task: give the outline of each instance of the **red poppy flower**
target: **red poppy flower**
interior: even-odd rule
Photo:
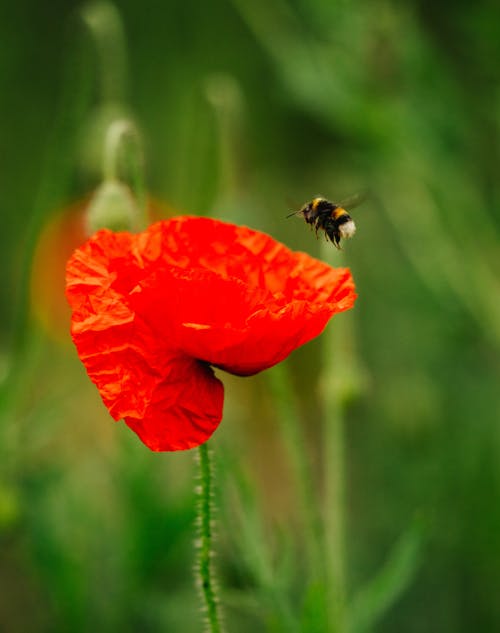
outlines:
[[[223,387],[211,367],[216,367],[237,375],[248,376],[270,367],[283,360],[296,348],[318,335],[333,314],[351,308],[356,298],[352,277],[348,269],[335,269],[303,253],[293,252],[266,234],[246,228],[206,218],[180,217],[156,223],[140,234],[100,230],[74,253],[67,265],[67,296],[73,311],[71,332],[80,357],[113,418],[123,420],[151,450],[177,450],[191,448],[207,441],[222,418]]]

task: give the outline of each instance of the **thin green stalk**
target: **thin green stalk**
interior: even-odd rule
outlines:
[[[286,365],[281,363],[268,372],[270,386],[272,391],[284,442],[287,449],[298,501],[300,508],[300,515],[304,529],[304,542],[314,581],[320,575],[322,566],[322,555],[320,543],[320,518],[318,514],[318,501],[316,497],[312,479],[311,466],[307,458],[306,438],[298,415],[292,387]]]
[[[125,119],[120,119],[112,122],[107,129],[104,146],[103,157],[103,179],[114,180],[119,180],[120,176],[119,171],[121,154],[124,149],[126,139],[135,140],[139,147],[138,134],[134,124],[130,121]]]
[[[243,126],[242,115],[242,97],[240,88],[237,82],[232,76],[221,73],[216,73],[209,76],[206,81],[205,91],[207,98],[213,109],[216,119],[217,144],[219,153],[219,180],[217,208],[224,202],[231,208],[236,200],[240,197],[242,188],[241,175],[243,170],[242,149],[242,130]]]
[[[362,386],[362,377],[353,352],[353,336],[349,314],[337,316],[322,336],[323,350],[322,375],[320,381],[320,392],[323,409],[322,441],[324,476],[324,527],[325,571],[327,582],[327,602],[329,610],[329,630],[336,633],[343,633],[348,630],[347,594],[345,565],[346,553],[345,530],[345,444],[344,413],[349,398],[358,393]],[[323,258],[333,265],[340,265],[338,254],[330,243],[325,242],[322,251]]]
[[[323,398],[323,403],[325,410],[323,432],[324,489],[325,499],[324,527],[325,569],[327,581],[327,601],[329,612],[330,630],[338,633],[342,633],[347,629],[346,622],[345,549],[345,480],[344,476],[345,462],[345,449],[344,424],[342,409],[337,400],[334,389],[330,394],[325,387]],[[325,372],[325,377],[329,374]]]
[[[138,222],[143,228],[148,224],[145,216],[146,200],[146,192],[144,176],[144,159],[142,149],[141,136],[135,124],[130,119],[117,119],[110,124],[107,130],[104,144],[102,168],[104,181],[119,181],[124,179],[120,173],[125,167],[128,173],[124,175],[130,180],[141,216]]]
[[[107,102],[120,103],[126,100],[126,82],[127,71],[126,40],[122,21],[119,11],[112,3],[105,0],[92,0],[83,6],[81,10],[81,19],[88,29],[93,39],[98,58],[98,76],[100,93],[99,100],[103,103]]]
[[[211,458],[211,452],[206,443],[200,446],[197,451],[199,472],[198,477],[198,485],[196,489],[197,501],[196,507],[197,517],[197,557],[195,570],[197,581],[203,602],[206,618],[205,627],[206,633],[219,633],[223,631],[220,619],[219,608],[219,603],[212,562],[213,556],[212,548],[213,536],[213,492],[212,488],[213,482]]]
[[[102,175],[103,181],[95,191],[86,211],[86,228],[89,235],[103,227],[116,231],[138,231],[143,230],[147,227],[148,221],[147,214],[142,151],[140,134],[132,121],[128,119],[116,119],[107,128],[104,139],[102,163]],[[133,183],[133,187],[125,183],[129,181]]]

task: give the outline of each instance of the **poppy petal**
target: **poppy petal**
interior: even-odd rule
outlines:
[[[156,223],[140,234],[99,231],[74,253],[67,266],[67,296],[72,309],[72,335],[80,357],[112,416],[125,421],[152,450],[178,450],[196,446],[209,438],[222,417],[223,388],[210,365],[238,375],[251,375],[280,362],[296,348],[318,335],[333,314],[351,308],[357,298],[349,269],[335,269],[303,253],[295,253],[266,234],[215,220],[187,216]]]

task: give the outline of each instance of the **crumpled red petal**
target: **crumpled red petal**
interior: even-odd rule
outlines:
[[[141,234],[98,232],[74,253],[67,266],[67,296],[73,310],[72,335],[81,359],[113,418],[124,420],[152,450],[176,450],[190,448],[208,440],[222,418],[223,388],[210,366],[214,366],[239,375],[251,375],[280,362],[294,349],[318,335],[333,314],[351,308],[356,297],[349,269],[335,269],[303,253],[295,253],[261,232],[206,218],[180,217],[154,224]]]

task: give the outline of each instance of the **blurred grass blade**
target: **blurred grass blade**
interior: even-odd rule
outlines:
[[[268,372],[268,383],[272,394],[283,441],[294,479],[294,485],[297,492],[297,502],[300,508],[300,516],[304,533],[304,544],[310,570],[315,580],[322,575],[322,554],[320,544],[321,527],[318,511],[318,501],[307,452],[307,438],[301,423],[292,383],[289,374],[287,364],[281,363]]]
[[[414,579],[419,565],[423,539],[420,525],[415,524],[408,529],[395,544],[387,560],[381,569],[371,581],[354,596],[349,606],[349,633],[366,633],[372,630],[377,623],[398,600]]]
[[[0,417],[4,414],[20,395],[29,376],[34,371],[35,359],[40,348],[39,339],[32,333],[28,331],[29,315],[29,293],[32,262],[38,236],[48,211],[57,207],[67,196],[70,188],[76,142],[76,133],[77,123],[82,120],[90,102],[92,79],[88,52],[84,45],[74,17],[66,25],[63,48],[66,52],[61,73],[61,91],[57,100],[56,111],[52,126],[46,137],[46,149],[39,168],[40,176],[38,188],[34,195],[30,214],[22,219],[25,224],[25,231],[15,294],[12,301],[12,329],[8,336],[10,357],[6,374],[0,389]]]
[[[218,471],[226,474],[222,481],[225,489],[218,505],[225,516],[222,520],[233,527],[232,534],[233,544],[254,580],[259,597],[259,604],[263,605],[264,617],[268,625],[267,630],[278,631],[282,633],[299,633],[299,626],[288,592],[293,580],[289,576],[286,552],[286,542],[281,541],[280,551],[286,555],[277,562],[274,557],[271,546],[265,534],[264,520],[256,496],[256,489],[239,462],[226,450],[224,454],[218,453],[217,460],[220,465]]]
[[[500,342],[500,308],[498,300],[500,285],[498,280],[473,241],[468,242],[465,256],[460,242],[448,230],[438,211],[436,203],[427,187],[413,185],[411,189],[414,202],[418,205],[418,212],[413,215],[411,224],[407,220],[407,214],[400,212],[405,206],[411,184],[407,183],[406,190],[401,183],[398,191],[392,191],[391,204],[381,204],[382,210],[387,216],[394,227],[407,257],[422,280],[441,301],[443,290],[450,289],[464,308],[479,325],[484,335],[494,344],[498,346]],[[405,183],[402,174],[398,182]],[[462,235],[462,243],[466,239]]]

